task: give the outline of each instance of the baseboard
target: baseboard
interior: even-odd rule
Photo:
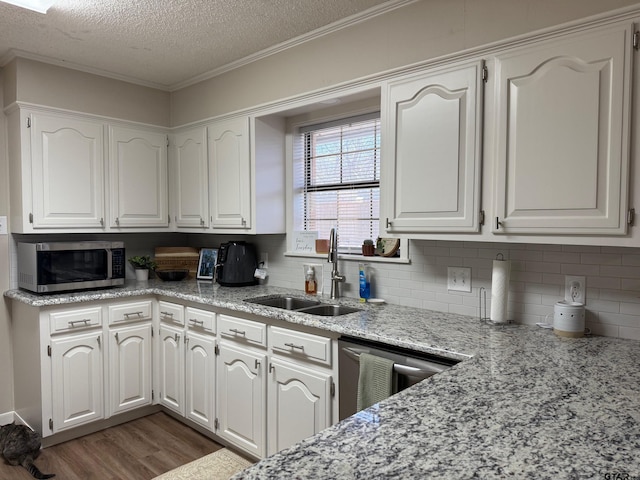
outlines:
[[[16,415],[14,411],[10,411],[12,412],[0,413],[0,425],[6,425],[11,423],[16,419]]]

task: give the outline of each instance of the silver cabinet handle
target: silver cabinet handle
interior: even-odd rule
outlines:
[[[115,334],[115,336],[116,342],[119,343],[119,335],[117,331]]]
[[[193,323],[194,325],[198,325],[203,326],[204,322],[203,320],[193,319],[189,319],[189,322]]]
[[[115,219],[115,224],[118,225],[120,224],[119,218],[117,216]]]
[[[292,343],[285,343],[284,345],[289,348],[294,349],[304,350],[304,346],[300,345],[296,345]]]
[[[235,334],[240,335],[246,335],[246,333],[245,331],[241,331],[236,329],[229,329],[229,331]]]
[[[275,370],[275,366],[271,363],[269,365],[269,373],[272,373],[273,370]]]
[[[164,316],[167,316],[172,318],[174,314],[170,312],[163,311],[159,312]]]
[[[136,312],[128,313],[124,313],[123,316],[127,319],[131,316],[142,316],[143,312],[142,311],[138,311]],[[162,313],[164,313],[163,311]]]
[[[255,362],[255,369],[259,369],[260,365],[261,364],[259,360],[256,359]]]
[[[101,347],[101,339],[98,335],[97,339],[97,343],[99,348]]]
[[[79,320],[69,321],[68,323],[70,327],[74,327],[79,323],[83,325],[84,326],[90,325],[91,321],[91,319],[81,319],[83,320]]]
[[[174,339],[176,343],[179,342],[180,336],[177,332],[176,334],[175,332]]]
[[[496,217],[496,230],[500,229],[504,224],[499,219],[499,217]]]

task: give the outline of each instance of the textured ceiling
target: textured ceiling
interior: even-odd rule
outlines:
[[[43,60],[169,90],[173,90],[205,76],[210,75],[284,46],[331,25],[338,26],[401,4],[408,0],[96,0],[57,0],[46,16],[0,2],[0,67],[15,55]]]

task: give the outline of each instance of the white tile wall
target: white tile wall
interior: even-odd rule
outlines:
[[[390,303],[475,316],[479,316],[479,294],[481,286],[487,290],[487,313],[490,314],[491,277],[492,263],[499,252],[511,261],[511,275],[509,299],[509,318],[519,323],[533,324],[544,321],[547,315],[553,316],[553,305],[564,298],[565,275],[586,276],[586,325],[596,334],[640,340],[640,248],[623,248],[584,246],[428,241],[411,241],[409,246],[411,265],[371,263],[373,295],[384,299]],[[283,256],[286,245],[284,236],[274,235],[255,238],[261,250],[269,252],[269,284],[303,290],[304,284],[302,264],[310,260]],[[452,292],[447,290],[447,266],[464,266],[472,268],[472,293]],[[358,262],[340,261],[340,272],[346,274],[347,282],[343,295],[358,298]],[[329,268],[324,268],[324,292],[329,292]]]

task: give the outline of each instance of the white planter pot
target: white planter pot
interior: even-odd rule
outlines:
[[[149,276],[149,270],[147,269],[135,269],[136,280],[140,281],[144,281],[148,280]]]

